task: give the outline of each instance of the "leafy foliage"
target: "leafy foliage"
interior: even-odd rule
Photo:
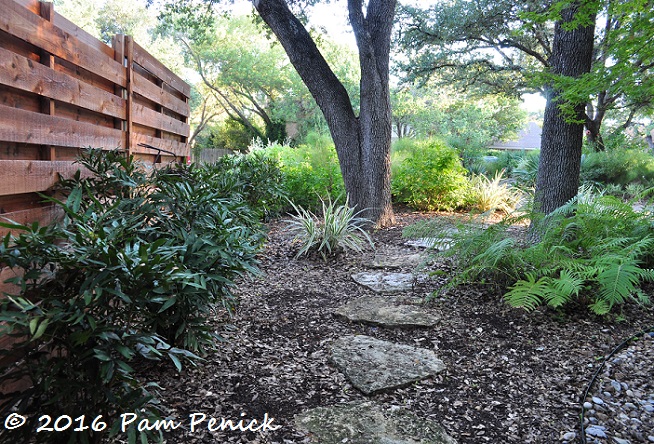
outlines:
[[[516,135],[524,124],[526,114],[521,108],[517,99],[501,95],[478,97],[457,92],[447,88],[437,89],[427,84],[419,87],[414,86],[393,91],[392,95],[393,121],[395,131],[398,137],[409,136],[420,138],[438,137],[455,147],[463,154],[464,164],[470,153],[484,149],[492,142],[498,140],[506,140]]]
[[[345,196],[345,190],[338,160],[334,146],[329,137],[315,133],[308,134],[306,143],[294,148],[287,145],[273,144],[265,150],[266,155],[277,160],[282,172],[284,186],[289,199],[296,205],[315,212],[322,208],[322,201],[331,200],[331,196],[336,196],[334,200],[339,201],[339,197]]]
[[[584,154],[582,158],[580,180],[585,184],[598,186],[610,184],[620,185],[624,189],[628,184],[638,183],[647,187],[654,186],[654,158],[650,153],[643,150],[628,150],[618,148],[599,152],[592,152]]]
[[[392,191],[396,201],[407,204],[414,208],[422,210],[451,210],[464,205],[468,183],[465,170],[456,151],[438,140],[431,139],[423,141],[419,141],[400,152],[395,151],[392,166]]]
[[[140,379],[134,368],[146,360],[170,359],[179,370],[183,361],[198,362],[197,353],[212,347],[217,337],[209,321],[217,310],[231,310],[236,301],[230,290],[234,277],[255,271],[255,256],[263,239],[257,217],[262,213],[249,206],[236,180],[216,186],[225,170],[208,172],[192,166],[171,166],[148,174],[118,152],[89,151],[79,160],[91,173],[90,177],[77,176],[61,184],[67,200],[50,199],[66,214],[62,222],[43,227],[1,224],[20,233],[5,236],[0,247],[0,261],[15,270],[15,276],[9,280],[17,289],[0,302],[1,333],[14,339],[10,347],[0,353],[5,357],[0,372],[0,384],[27,381],[30,388],[3,395],[2,414],[13,408],[35,420],[46,411],[55,417],[64,414],[75,417],[94,412],[109,422],[119,412],[135,412],[155,418],[161,413],[156,398],[156,385]],[[105,432],[61,433],[62,442],[97,442]],[[109,435],[118,433],[116,422],[108,426]],[[137,430],[129,431],[130,443],[136,440]],[[2,430],[0,436],[22,432]],[[23,359],[16,365],[11,364],[17,355]],[[47,433],[36,438],[51,440]],[[150,438],[157,439],[156,432],[149,432]],[[29,433],[33,427],[22,427]]]
[[[292,204],[296,214],[291,215],[291,219],[287,221],[289,230],[295,234],[295,239],[300,240],[301,246],[296,257],[318,251],[325,261],[328,257],[347,250],[361,252],[366,241],[373,247],[373,241],[363,227],[370,225],[370,221],[359,216],[363,211],[354,212],[347,201],[342,205],[338,205],[329,198],[322,201],[322,219],[310,211]]]
[[[505,299],[512,305],[530,310],[542,304],[557,308],[577,302],[585,302],[593,313],[605,314],[627,302],[648,303],[650,298],[639,289],[642,282],[654,280],[654,271],[650,267],[654,258],[650,252],[654,243],[654,233],[651,214],[635,212],[629,203],[624,203],[612,196],[603,196],[584,191],[568,203],[546,217],[530,214],[539,228],[540,241],[532,244],[515,237],[510,228],[528,216],[509,217],[500,223],[486,228],[474,223],[459,224],[457,234],[444,230],[443,223],[431,222],[409,228],[404,233],[410,236],[454,237],[454,247],[444,254],[455,258],[459,272],[447,288],[469,282],[489,283],[506,292]]]

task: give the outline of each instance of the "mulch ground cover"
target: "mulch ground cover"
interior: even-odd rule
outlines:
[[[172,364],[150,369],[148,376],[162,385],[161,397],[170,415],[184,419],[185,427],[164,434],[168,443],[309,443],[310,436],[295,427],[294,416],[308,409],[370,398],[385,406],[406,408],[419,416],[437,421],[460,443],[555,443],[577,431],[583,390],[603,357],[625,338],[654,324],[654,310],[650,307],[626,307],[618,316],[596,317],[581,305],[561,312],[543,308],[530,313],[510,307],[488,286],[462,286],[427,304],[425,309],[441,318],[436,328],[384,328],[349,322],[332,315],[340,305],[373,292],[355,283],[350,275],[365,269],[374,251],[347,255],[325,262],[320,257],[294,258],[297,249],[282,220],[269,223],[269,242],[260,257],[260,276],[238,282],[239,307],[233,317],[216,319],[216,327],[226,340],[199,366],[177,373]],[[363,334],[390,341],[433,350],[446,364],[446,371],[411,386],[367,397],[355,389],[330,361],[329,346],[335,339],[347,334]],[[414,252],[419,251],[406,246],[401,234],[403,227],[429,215],[398,210],[396,226],[377,231],[373,235],[377,251]],[[208,418],[240,420],[261,419],[273,418],[278,429],[254,432],[207,430]],[[453,270],[444,265],[446,275],[415,286],[411,296],[425,297],[441,285]],[[207,415],[194,431],[189,430],[189,414]]]

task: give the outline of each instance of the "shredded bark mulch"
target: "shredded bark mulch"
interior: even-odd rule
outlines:
[[[626,337],[654,325],[654,310],[650,307],[625,307],[620,316],[596,317],[581,305],[563,312],[542,308],[530,313],[509,307],[489,286],[462,286],[427,304],[425,309],[441,318],[436,328],[388,328],[352,323],[332,315],[338,307],[358,297],[374,294],[356,283],[349,276],[365,269],[373,253],[370,249],[362,254],[350,254],[325,262],[320,257],[294,259],[297,249],[282,220],[270,223],[269,241],[260,258],[261,276],[239,282],[237,293],[241,303],[232,319],[216,319],[216,327],[226,340],[200,366],[177,373],[172,364],[150,369],[148,376],[162,385],[161,400],[171,416],[179,418],[185,427],[163,433],[168,443],[304,443],[311,438],[295,427],[294,416],[311,408],[370,398],[383,406],[407,408],[417,416],[437,421],[460,443],[555,443],[578,435],[581,395],[602,358]],[[330,361],[329,346],[335,339],[347,334],[361,334],[434,351],[446,363],[446,371],[408,387],[367,397],[354,388]],[[414,252],[400,235],[403,227],[428,215],[403,211],[397,213],[398,226],[377,231],[373,235],[377,250]],[[207,431],[208,418],[240,420],[262,419],[273,418],[278,430],[261,432]],[[447,279],[447,274],[415,286],[413,296],[426,297]],[[206,419],[193,432],[189,428],[189,414],[206,414]]]

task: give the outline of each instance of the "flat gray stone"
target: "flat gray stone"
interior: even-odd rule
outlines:
[[[409,246],[420,248],[429,249],[433,249],[439,251],[446,251],[452,247],[453,240],[450,238],[419,238],[406,241],[405,244]]]
[[[439,322],[439,318],[431,314],[419,305],[413,304],[405,304],[402,298],[386,296],[365,296],[356,299],[338,308],[334,313],[353,322],[361,322],[389,327],[413,326],[420,327],[433,327]]]
[[[324,444],[455,444],[455,440],[446,434],[441,426],[434,421],[420,418],[405,409],[396,406],[385,407],[371,401],[363,402],[359,401],[348,404],[316,408],[300,414],[296,416],[295,423],[298,429],[307,432],[311,438],[310,442]]]
[[[332,346],[332,360],[354,386],[365,394],[372,394],[405,386],[412,383],[436,374],[445,368],[444,363],[430,350],[380,340],[364,335],[349,335],[338,339]]]
[[[415,268],[427,260],[423,254],[418,253],[412,254],[390,254],[378,253],[372,260],[365,264],[367,267],[375,269],[376,268],[382,269],[386,268],[390,269],[411,268]]]
[[[422,282],[427,279],[427,275],[423,274],[417,275],[410,273],[366,272],[363,272],[352,275],[353,280],[359,284],[367,287],[378,293],[392,293],[412,290],[414,286],[417,282]]]

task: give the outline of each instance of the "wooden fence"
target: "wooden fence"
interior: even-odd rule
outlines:
[[[98,40],[55,12],[53,4],[32,0],[0,0],[0,216],[23,223],[34,221],[47,222],[53,218],[52,207],[43,204],[37,193],[46,192],[56,182],[58,175],[68,176],[79,168],[72,163],[81,148],[121,149],[145,161],[185,160],[190,153],[187,145],[190,86],[144,50],[128,36],[116,36],[111,47]],[[164,150],[158,158],[157,151],[140,145],[141,143]]]
[[[120,149],[146,162],[185,161],[188,155],[190,86],[144,50],[128,36],[116,35],[110,47],[55,13],[53,4],[32,0],[0,0],[0,220],[11,220],[21,223],[48,223],[58,216],[54,207],[44,203],[38,193],[47,193],[57,181],[59,176],[70,177],[78,168],[74,161],[81,148]],[[0,295],[9,289],[3,282],[14,272],[0,264]],[[158,151],[140,144],[163,150],[157,155]],[[0,236],[8,232],[0,227]]]

